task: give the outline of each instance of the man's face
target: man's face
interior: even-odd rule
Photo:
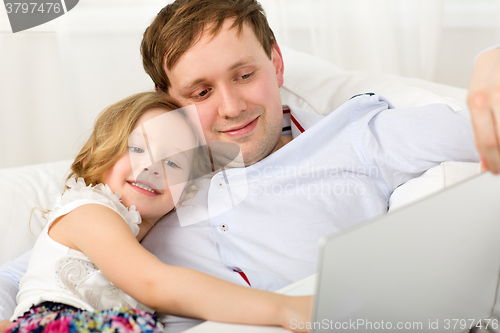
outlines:
[[[272,59],[268,58],[251,28],[245,25],[239,37],[237,28],[230,29],[233,20],[226,20],[220,33],[215,37],[205,33],[197,43],[186,51],[172,68],[166,71],[171,83],[168,93],[183,105],[196,104],[202,127],[207,142],[227,142],[236,144],[240,147],[246,165],[256,163],[277,149],[282,129],[282,109],[279,88],[283,83],[283,62],[279,48],[276,43],[272,53]]]

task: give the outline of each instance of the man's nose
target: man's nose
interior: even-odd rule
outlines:
[[[238,90],[234,87],[230,85],[227,85],[219,87],[219,108],[218,113],[220,117],[225,118],[234,118],[238,117],[240,113],[246,110],[246,103]]]

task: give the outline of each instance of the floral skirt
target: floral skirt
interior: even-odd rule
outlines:
[[[95,312],[91,312],[83,310],[64,304],[49,302],[45,302],[41,304],[33,307],[21,317],[16,320],[15,325],[10,328],[6,333],[26,333],[31,332],[36,333],[47,332],[62,333],[85,332],[114,332],[118,333],[127,332],[143,332],[154,333],[165,332],[161,323],[156,317],[144,311],[124,307]]]

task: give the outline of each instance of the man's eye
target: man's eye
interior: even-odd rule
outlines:
[[[194,96],[195,99],[200,99],[206,96],[210,91],[210,89],[205,89],[199,93],[195,95]]]
[[[144,150],[142,148],[129,146],[128,148],[131,152],[136,153],[144,153]]]
[[[165,164],[173,168],[175,168],[180,169],[180,168],[175,162],[168,160],[164,160]]]
[[[245,80],[251,77],[253,73],[252,71],[251,73],[245,74],[239,77],[239,79]]]

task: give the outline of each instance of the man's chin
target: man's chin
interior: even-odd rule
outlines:
[[[273,140],[266,139],[256,140],[256,136],[244,138],[242,138],[241,143],[236,140],[218,141],[210,143],[210,152],[214,166],[225,167],[238,167],[249,166],[262,160],[270,155],[280,148],[280,136]],[[274,144],[269,144],[270,140],[276,143]]]
[[[215,171],[224,168],[239,168],[251,165],[266,157],[268,154],[261,152],[256,152],[255,149],[248,149],[245,144],[241,146],[235,143],[223,142],[212,142],[210,145],[211,160]]]
[[[243,158],[244,164],[245,166],[249,166],[254,164],[264,159],[273,153],[278,149],[278,144],[275,145],[270,147],[264,147],[267,149],[261,149],[245,150],[243,147]]]

